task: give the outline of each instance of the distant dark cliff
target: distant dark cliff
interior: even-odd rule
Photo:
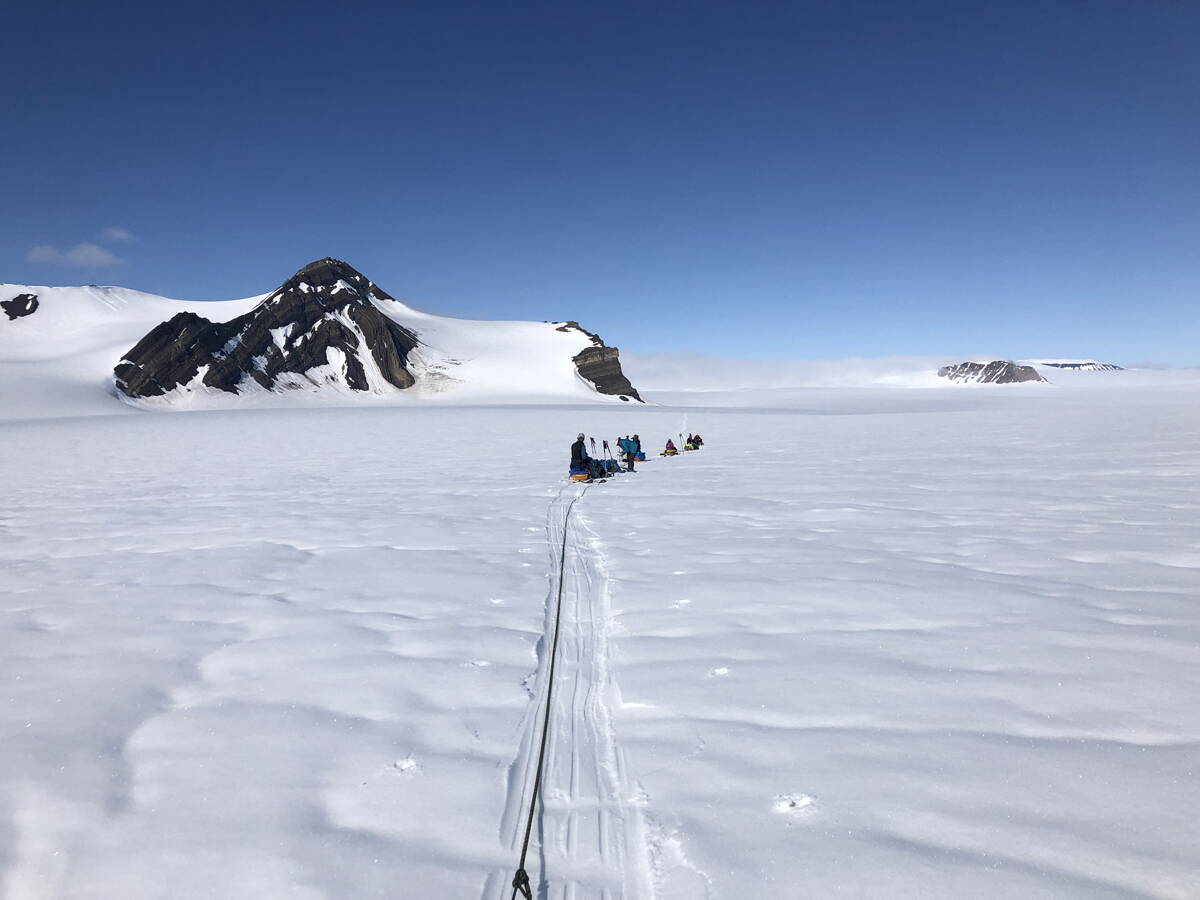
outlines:
[[[598,392],[644,402],[637,391],[622,371],[617,347],[607,347],[599,336],[583,329],[577,322],[569,321],[558,327],[560,331],[577,330],[588,336],[592,341],[593,346],[586,348],[574,357],[573,361],[580,376],[594,384]]]
[[[1012,361],[997,360],[987,363],[967,362],[943,367],[937,371],[938,376],[957,382],[967,382],[1000,384],[1030,382],[1042,382],[1046,380],[1031,366],[1018,365]]]

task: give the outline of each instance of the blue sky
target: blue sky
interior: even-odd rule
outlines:
[[[1200,362],[1200,4],[1167,0],[1047,2],[541,3],[318,4],[294,3],[19,4],[6,12],[5,77],[0,86],[0,282],[115,283],[182,298],[222,299],[267,291],[309,260],[328,255],[346,259],[393,294],[431,311],[479,318],[578,319],[624,349],[779,358],[904,354],[1093,355],[1121,362]]]

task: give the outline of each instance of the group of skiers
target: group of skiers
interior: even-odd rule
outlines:
[[[636,434],[615,439],[620,459],[615,458],[608,439],[602,439],[602,457],[597,457],[596,438],[586,438],[584,433],[579,433],[576,440],[571,446],[570,474],[573,479],[582,480],[601,479],[610,474],[635,471],[635,462],[646,461],[646,456],[642,449],[640,436]],[[689,434],[684,447],[685,451],[697,450],[704,444],[699,434]],[[674,456],[679,452],[674,442],[668,438],[662,456]],[[625,468],[621,468],[621,461],[625,462]],[[588,442],[592,450],[589,455]]]
[[[703,440],[699,434],[689,434],[684,447],[685,452],[699,449],[703,444]],[[679,451],[673,441],[668,439],[666,447],[661,455],[666,456],[672,456],[677,455]]]

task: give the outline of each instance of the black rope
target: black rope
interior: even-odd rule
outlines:
[[[532,795],[530,801],[526,827],[519,862],[512,883],[513,891],[510,900],[515,900],[519,892],[527,900],[532,900],[530,881],[525,866],[536,807],[541,787],[552,705],[551,703],[559,637],[569,518],[574,506],[586,491],[586,487],[568,504],[563,523],[563,538],[560,556],[557,593],[553,635],[550,652],[550,659],[541,740]]]

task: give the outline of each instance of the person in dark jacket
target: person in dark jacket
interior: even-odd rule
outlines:
[[[586,462],[588,458],[585,443],[585,438],[583,433],[579,433],[576,441],[571,446],[571,456],[570,469],[572,473],[579,473],[587,471],[587,467]]]
[[[594,479],[602,478],[605,474],[602,466],[588,455],[585,442],[585,435],[581,432],[571,447],[571,453],[570,474],[587,474]]]

